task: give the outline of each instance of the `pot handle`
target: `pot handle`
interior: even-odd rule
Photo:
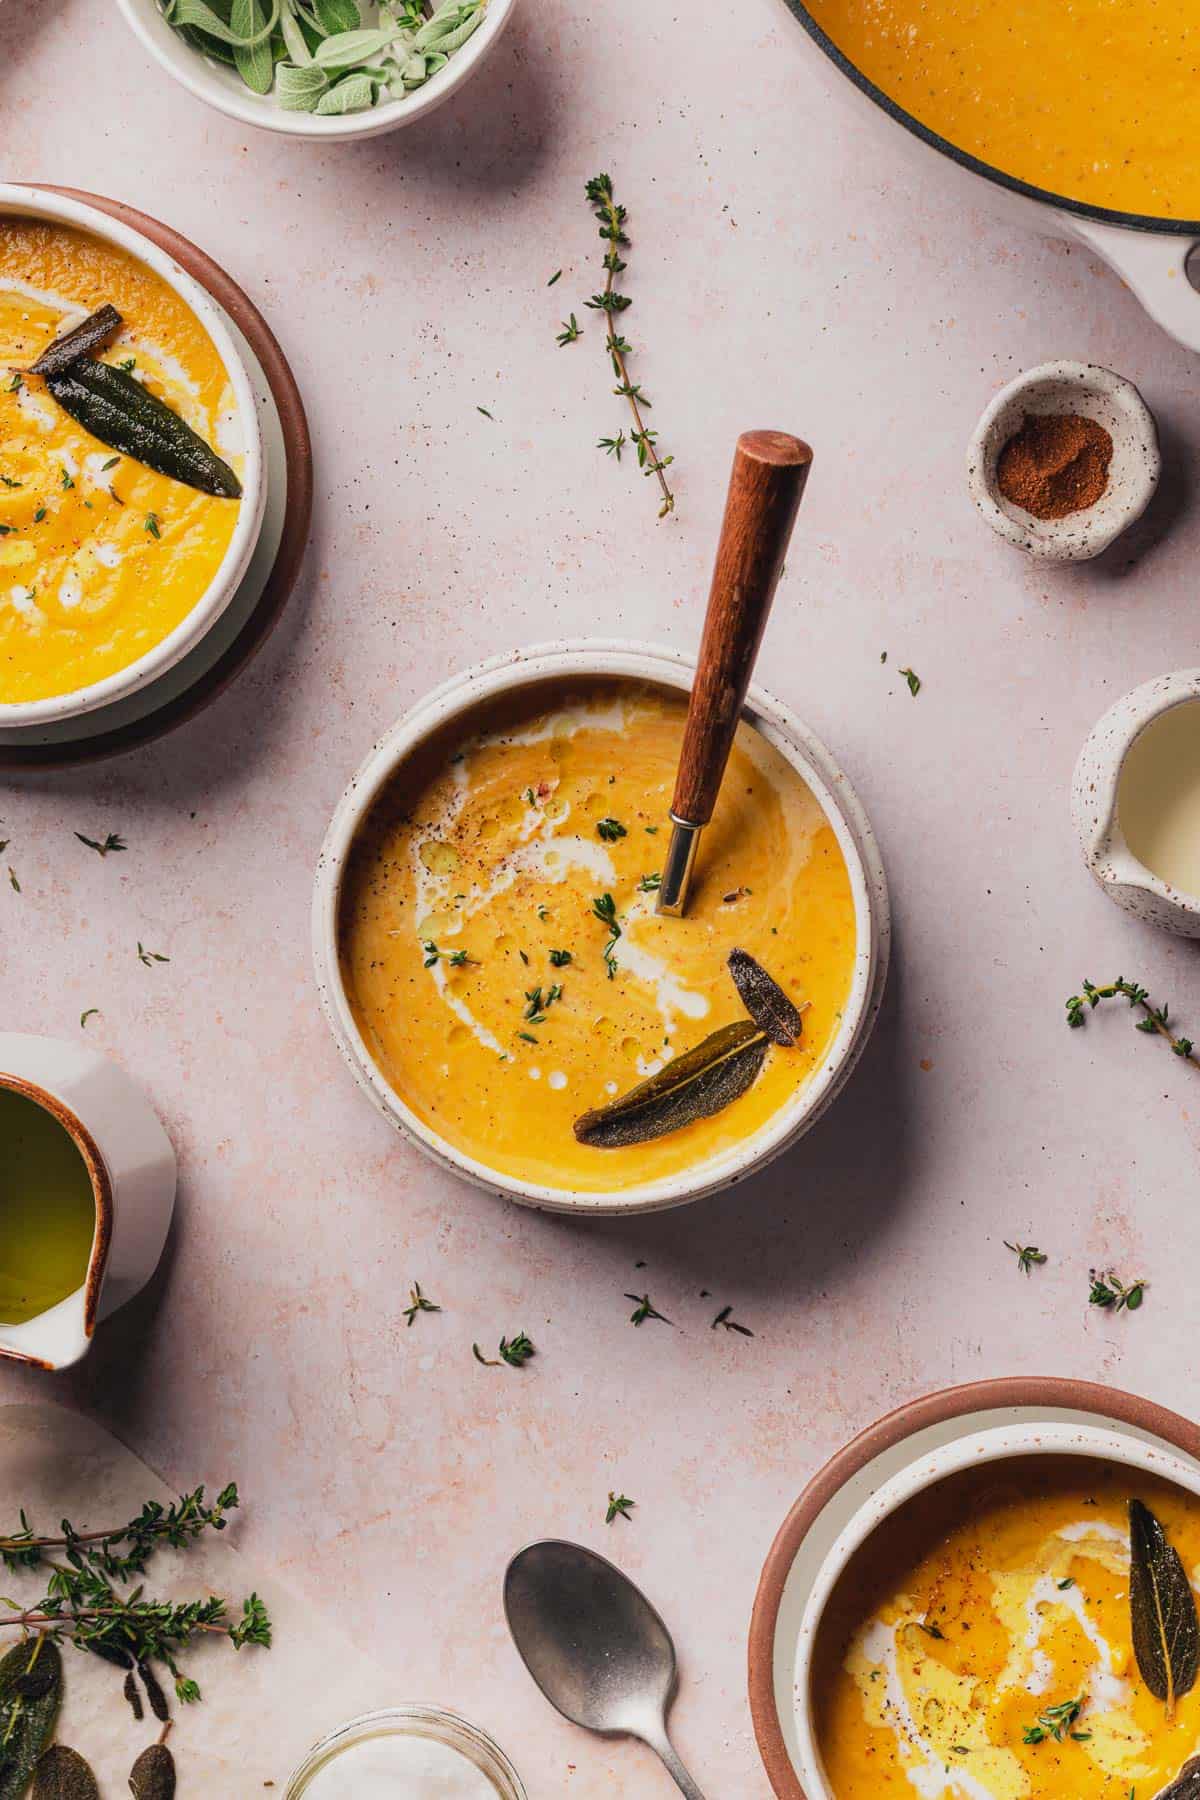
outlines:
[[[1192,252],[1200,249],[1200,241],[1187,236],[1122,228],[1072,216],[1069,222],[1072,233],[1091,246],[1128,285],[1151,316],[1175,339],[1192,350],[1200,350],[1200,294],[1188,276],[1188,260],[1200,282],[1200,255],[1193,257]]]

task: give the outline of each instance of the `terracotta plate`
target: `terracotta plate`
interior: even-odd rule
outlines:
[[[132,207],[83,190],[39,184],[106,213],[163,248],[207,290],[248,343],[267,381],[282,427],[286,476],[286,501],[279,544],[261,593],[234,638],[185,690],[172,692],[157,705],[108,729],[89,729],[85,719],[78,737],[42,743],[17,743],[10,738],[0,746],[0,770],[67,767],[107,758],[151,742],[195,715],[218,696],[251,659],[273,629],[295,584],[309,535],[313,485],[311,446],[303,404],[294,377],[268,324],[242,289],[204,252],[171,228]]]
[[[781,1527],[764,1565],[754,1605],[749,1637],[749,1696],[756,1738],[774,1793],[781,1800],[820,1800],[806,1795],[797,1778],[788,1745],[791,1711],[792,1665],[789,1640],[819,1564],[851,1514],[867,1495],[919,1454],[971,1431],[1023,1417],[1114,1422],[1200,1461],[1200,1426],[1147,1400],[1096,1384],[1063,1379],[1017,1377],[961,1385],[914,1401],[881,1419],[840,1450],[809,1484]]]

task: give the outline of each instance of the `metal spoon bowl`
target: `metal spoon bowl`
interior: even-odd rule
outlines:
[[[560,1540],[544,1540],[524,1548],[510,1562],[504,1580],[504,1605],[510,1632],[529,1673],[550,1703],[570,1721],[594,1732],[635,1736],[654,1749],[688,1800],[703,1800],[703,1796],[676,1754],[667,1736],[666,1713],[678,1680],[674,1644],[660,1616],[638,1589],[619,1569],[592,1551]]]

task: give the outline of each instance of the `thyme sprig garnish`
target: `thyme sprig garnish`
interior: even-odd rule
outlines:
[[[636,1327],[640,1327],[646,1318],[672,1324],[670,1320],[653,1306],[647,1293],[641,1296],[632,1293],[626,1293],[625,1298],[635,1303],[635,1309],[629,1320]]]
[[[411,1328],[418,1313],[423,1312],[437,1313],[442,1310],[441,1306],[428,1299],[422,1291],[419,1282],[414,1282],[410,1291],[410,1305],[404,1309],[404,1314],[408,1327]]]
[[[615,842],[627,835],[626,829],[622,823],[613,817],[605,817],[597,822],[596,829],[598,835],[604,842]]]
[[[1148,1282],[1142,1277],[1127,1286],[1112,1272],[1093,1269],[1089,1273],[1089,1304],[1118,1312],[1122,1310],[1136,1310],[1141,1307]]]
[[[610,1490],[608,1496],[608,1502],[605,1519],[606,1525],[611,1525],[616,1518],[620,1517],[628,1521],[631,1517],[630,1509],[637,1503],[625,1494],[619,1495]]]
[[[473,960],[464,948],[448,952],[441,950],[435,941],[429,940],[422,943],[424,954],[424,968],[431,968],[440,961],[445,961],[452,967],[463,967]]]
[[[48,1569],[47,1592],[28,1608],[11,1599],[0,1600],[0,1625],[59,1639],[70,1636],[75,1645],[127,1670],[161,1660],[171,1672],[178,1698],[188,1704],[201,1698],[199,1686],[179,1669],[177,1655],[198,1634],[224,1636],[238,1649],[249,1643],[270,1647],[272,1625],[262,1600],[253,1592],[243,1600],[240,1616],[231,1617],[226,1600],[217,1596],[186,1602],[159,1602],[145,1597],[142,1583],[127,1593],[117,1586],[143,1574],[152,1555],[161,1547],[184,1549],[207,1532],[225,1530],[227,1513],[239,1505],[238,1488],[231,1482],[207,1505],[203,1486],[167,1506],[152,1500],[128,1523],[103,1531],[80,1533],[64,1519],[60,1535],[37,1535],[22,1511],[20,1530],[0,1539],[0,1559],[10,1570]]]
[[[1049,1258],[1037,1246],[1020,1244],[1004,1240],[1004,1245],[1017,1256],[1018,1270],[1028,1275],[1034,1266],[1045,1264]]]
[[[493,1359],[484,1356],[478,1344],[473,1342],[472,1349],[475,1358],[482,1366],[495,1367],[504,1364],[519,1369],[536,1353],[534,1344],[524,1331],[516,1334],[512,1340],[502,1336],[498,1348],[498,1358]]]
[[[1075,1741],[1088,1741],[1092,1733],[1077,1731],[1073,1728],[1082,1711],[1084,1702],[1082,1697],[1045,1708],[1037,1717],[1037,1723],[1024,1729],[1023,1742],[1028,1745],[1041,1743],[1048,1738],[1060,1743],[1068,1737]]]
[[[563,990],[561,984],[555,983],[544,990],[539,986],[525,992],[524,996],[527,1002],[524,1018],[528,1023],[536,1025],[544,1023],[549,1007],[561,999]]]
[[[606,964],[609,980],[614,979],[616,971],[615,946],[623,934],[621,926],[617,918],[615,902],[611,893],[607,892],[593,898],[592,905],[593,914],[609,929],[609,938],[603,950],[603,957]]]
[[[619,252],[630,243],[625,230],[627,209],[615,202],[610,176],[602,173],[586,182],[586,195],[600,224],[600,236],[607,246],[604,258],[605,278],[604,290],[587,301],[588,308],[604,313],[608,328],[605,342],[619,386],[613,392],[629,401],[635,427],[630,435],[642,471],[657,478],[662,494],[659,518],[674,510],[675,502],[664,472],[674,458],[661,456],[656,448],[657,434],[646,427],[642,409],[649,409],[651,404],[640,387],[629,379],[627,359],[633,348],[616,330],[616,318],[633,304],[629,296],[616,290],[616,279],[627,267]],[[620,439],[601,440],[601,445],[619,458]]]
[[[1175,1035],[1168,1022],[1168,1005],[1154,1006],[1145,987],[1119,976],[1115,981],[1104,986],[1097,986],[1085,978],[1082,984],[1082,993],[1069,997],[1066,1003],[1067,1024],[1071,1029],[1082,1028],[1086,1023],[1088,1010],[1093,1010],[1104,1000],[1120,997],[1126,998],[1131,1008],[1140,1009],[1144,1015],[1134,1028],[1148,1035],[1160,1035],[1168,1042],[1174,1054],[1198,1067],[1200,1062],[1195,1053],[1192,1039]]]

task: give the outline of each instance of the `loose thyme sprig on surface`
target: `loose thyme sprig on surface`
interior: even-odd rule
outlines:
[[[673,1323],[654,1307],[649,1298],[648,1294],[640,1296],[633,1293],[626,1293],[625,1298],[635,1302],[635,1310],[630,1317],[630,1322],[635,1326],[640,1326],[647,1319],[657,1320],[669,1324]]]
[[[1145,1289],[1149,1283],[1142,1277],[1127,1286],[1111,1271],[1104,1272],[1094,1269],[1089,1272],[1089,1304],[1114,1311],[1139,1309],[1143,1303]]]
[[[1019,1271],[1030,1275],[1033,1266],[1045,1264],[1048,1259],[1046,1253],[1041,1252],[1037,1246],[1017,1244],[1004,1239],[1004,1245],[1016,1255]]]
[[[410,1291],[410,1303],[403,1311],[409,1329],[414,1324],[417,1314],[421,1312],[437,1313],[442,1310],[441,1306],[433,1302],[422,1292],[419,1282],[415,1282]]]
[[[630,1509],[637,1503],[632,1499],[624,1494],[619,1495],[610,1489],[609,1493],[605,1521],[606,1525],[611,1525],[618,1516],[628,1521],[631,1519]]]
[[[12,1570],[49,1569],[46,1595],[27,1609],[10,1599],[0,1600],[0,1628],[13,1627],[58,1638],[69,1636],[78,1647],[126,1669],[160,1659],[172,1673],[178,1698],[186,1703],[200,1699],[200,1687],[180,1671],[175,1654],[200,1633],[226,1636],[237,1649],[246,1644],[271,1645],[271,1624],[263,1602],[253,1592],[243,1600],[240,1618],[231,1617],[225,1600],[216,1596],[189,1602],[158,1602],[145,1598],[141,1583],[127,1594],[114,1585],[143,1574],[150,1556],[161,1547],[184,1548],[209,1530],[223,1531],[227,1512],[239,1505],[236,1484],[228,1484],[209,1506],[202,1486],[166,1508],[153,1500],[129,1523],[106,1531],[80,1533],[66,1520],[59,1536],[37,1536],[22,1511],[20,1531],[0,1539],[0,1560]],[[48,1553],[61,1550],[62,1561]]]
[[[633,304],[629,296],[616,291],[615,278],[627,268],[619,250],[630,243],[625,231],[626,208],[616,203],[610,176],[601,173],[586,183],[586,195],[600,224],[600,235],[607,245],[604,261],[606,276],[603,291],[589,299],[587,306],[606,315],[608,329],[605,342],[619,386],[613,392],[628,399],[635,424],[630,435],[643,473],[657,477],[662,496],[659,518],[674,510],[675,501],[664,472],[674,457],[660,455],[656,447],[657,434],[646,427],[642,409],[649,409],[651,404],[640,387],[630,380],[626,360],[633,347],[616,330],[616,318]],[[600,439],[600,445],[619,458],[620,439]]]
[[[1100,988],[1085,978],[1081,993],[1070,997],[1066,1003],[1067,1024],[1071,1028],[1082,1028],[1086,1023],[1087,1009],[1094,1009],[1104,1000],[1123,996],[1132,1008],[1139,1008],[1145,1016],[1135,1025],[1137,1030],[1149,1035],[1159,1034],[1168,1042],[1176,1055],[1198,1067],[1200,1063],[1195,1055],[1192,1039],[1175,1035],[1168,1023],[1168,1006],[1154,1007],[1146,988],[1120,977],[1113,982]]]
[[[502,1362],[511,1367],[520,1368],[536,1353],[534,1344],[524,1331],[515,1335],[512,1340],[502,1337],[498,1347],[499,1355],[497,1359],[491,1359],[484,1356],[478,1344],[473,1342],[472,1349],[475,1359],[485,1367],[501,1366]]]

